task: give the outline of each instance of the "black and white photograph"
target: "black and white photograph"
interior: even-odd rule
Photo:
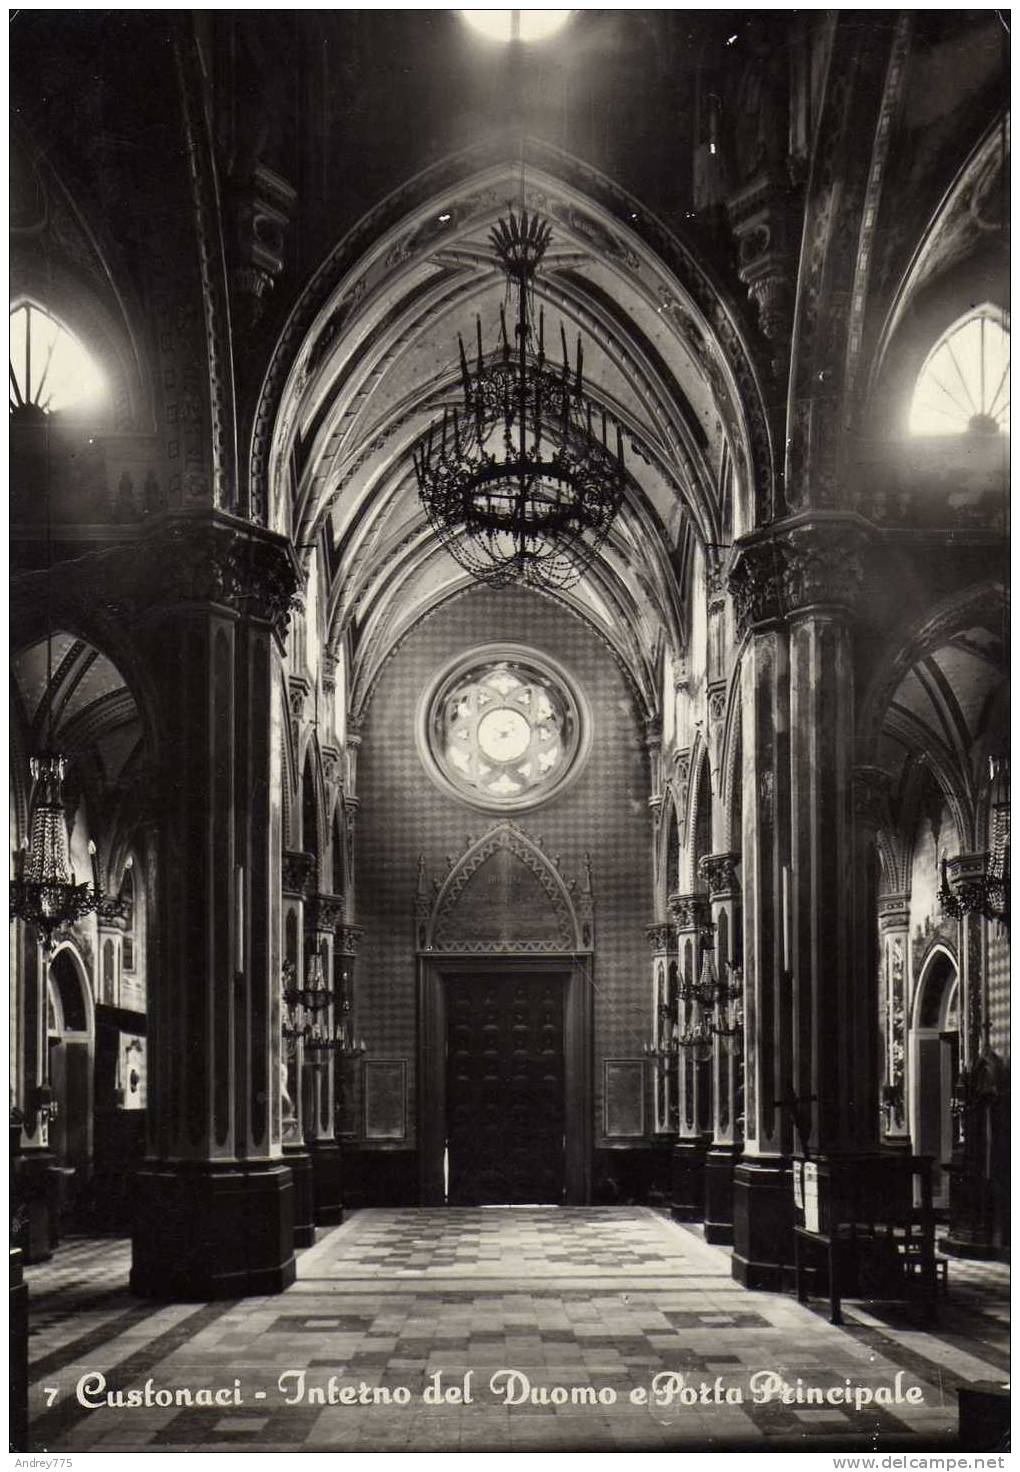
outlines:
[[[157,1455],[795,1453],[835,1468],[1006,1467],[1009,1444],[1010,1068],[1010,11],[990,9],[126,9],[9,9],[10,1273],[9,1467],[55,1471]]]

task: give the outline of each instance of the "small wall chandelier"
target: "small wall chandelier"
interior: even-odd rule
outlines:
[[[546,359],[543,311],[535,321],[533,281],[551,240],[551,227],[538,215],[522,211],[499,220],[489,237],[507,280],[498,345],[487,355],[483,352],[481,320],[477,318],[474,363],[469,363],[462,338],[458,338],[463,396],[462,406],[444,410],[442,422],[433,424],[413,455],[420,497],[433,530],[460,565],[479,581],[498,586],[513,583],[556,589],[573,585],[595,558],[621,505],[625,484],[622,436],[616,427],[615,448],[610,448],[606,414],[597,427],[584,391],[582,346],[578,336],[574,363],[569,358],[565,333],[561,327],[562,364]],[[515,297],[516,317],[511,340],[505,307]]]
[[[976,913],[1005,927],[1009,926],[1010,870],[1010,770],[1008,757],[991,758],[989,765],[990,797],[990,849],[983,854],[959,855],[950,860],[943,852],[940,864],[940,880],[936,896],[944,914],[957,919]]]

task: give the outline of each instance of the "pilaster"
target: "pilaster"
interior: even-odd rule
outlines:
[[[733,1242],[733,1170],[743,1141],[740,1119],[743,1108],[743,1029],[732,1033],[715,1032],[712,1055],[712,1137],[705,1163],[705,1240],[722,1243]],[[742,989],[741,953],[741,901],[738,875],[739,854],[730,851],[703,856],[699,861],[699,876],[708,888],[711,919],[715,941],[715,969],[720,986],[729,986],[739,976]],[[735,1015],[742,1015],[742,996]]]
[[[671,1211],[677,1220],[701,1221],[704,1210],[704,1163],[711,1130],[711,1052],[680,1043],[677,1064],[678,1118],[677,1140],[672,1153],[670,1177]],[[676,1007],[681,1040],[701,1018],[702,1010],[692,996],[700,978],[704,949],[710,925],[708,896],[702,893],[672,894],[668,903],[676,931],[678,974],[678,993]]]
[[[885,894],[878,899],[880,1018],[882,1029],[883,1051],[881,1093],[881,1120],[883,1143],[902,1148],[909,1144],[909,1124],[907,1114],[907,1011],[909,1000],[907,992],[907,971],[909,945],[910,896],[906,894]]]

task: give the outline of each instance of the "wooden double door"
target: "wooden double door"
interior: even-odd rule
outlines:
[[[566,1181],[566,1117],[564,1041],[565,979],[563,975],[491,970],[481,975],[464,974],[446,977],[446,1062],[445,1077],[447,1180],[447,1201],[452,1205],[562,1203]]]

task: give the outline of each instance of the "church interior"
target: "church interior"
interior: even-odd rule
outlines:
[[[1009,1261],[1008,36],[998,10],[154,11],[17,11],[10,27],[10,628],[12,1448],[68,1451],[994,1448],[1002,1444]],[[807,1387],[869,1386],[869,1403],[754,1396],[765,1370]],[[130,1411],[106,1396],[149,1379],[171,1397]],[[677,1379],[734,1388],[730,1401],[686,1405]],[[354,1407],[316,1398],[331,1375],[372,1392]],[[558,1398],[492,1388],[506,1368]],[[463,1393],[438,1406],[422,1398],[434,1375]],[[235,1379],[239,1400],[197,1399]]]

